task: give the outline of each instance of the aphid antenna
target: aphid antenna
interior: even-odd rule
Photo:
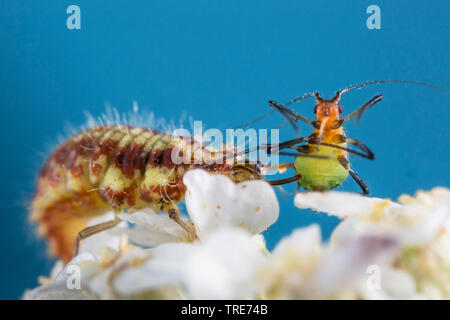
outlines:
[[[274,148],[274,151],[271,150],[272,147],[270,145],[270,153],[286,156],[305,157],[310,158],[330,160],[330,156],[318,155],[312,155],[290,152],[279,151],[283,149],[289,148],[294,144],[290,140],[289,143],[283,143]],[[203,169],[220,163],[220,161],[225,161],[229,159],[235,158],[239,156],[247,154],[255,151],[264,150],[268,149],[268,145],[262,145],[264,146],[259,146],[241,151],[239,152],[231,153],[218,160],[199,166],[199,168]]]
[[[300,101],[306,98],[312,97],[316,97],[316,104],[318,104],[325,101],[317,91],[313,93],[309,93],[289,101],[284,104],[280,104],[274,101],[269,101],[269,105],[277,111],[287,118],[292,127],[297,131],[298,126],[291,124],[296,121],[301,120],[306,123],[312,124],[314,122],[302,116],[293,110],[286,107]],[[429,83],[419,81],[399,79],[394,79],[392,80],[374,80],[355,85],[339,90],[336,94],[330,101],[334,103],[338,104],[343,94],[354,89],[360,89],[371,85],[393,83],[404,83],[418,85],[430,88],[450,95],[450,90],[445,89]],[[364,112],[383,98],[382,95],[377,95],[363,107],[352,113],[345,118],[344,121],[345,122],[356,116],[356,123],[358,124]]]
[[[418,85],[434,89],[443,92],[447,94],[450,94],[450,90],[445,89],[435,85],[424,82],[419,81],[407,80],[402,79],[400,80],[392,79],[394,80],[375,80],[355,85],[339,90],[336,94],[331,101],[337,103],[339,103],[340,100],[342,95],[343,94],[354,89],[359,89],[372,85],[378,84],[397,83],[405,83]]]
[[[322,97],[321,97],[319,92],[313,92],[305,94],[303,96],[295,98],[285,103],[284,106],[288,106],[294,103],[296,103],[307,98],[314,97],[315,97],[317,102],[319,102],[323,101]]]
[[[246,129],[250,127],[251,125],[264,119],[274,114],[275,114],[276,110],[272,110],[258,117],[257,118],[245,123],[240,125],[234,128],[237,129]]]
[[[430,88],[450,95],[450,90],[445,89],[435,85],[424,82],[419,81],[407,80],[394,80],[378,80],[370,81],[345,88],[338,91],[335,96],[330,100],[334,103],[338,104],[343,94],[354,89],[360,89],[371,85],[391,83],[404,83],[418,85]],[[344,122],[346,122],[355,116],[356,116],[356,124],[358,125],[361,119],[364,112],[372,106],[383,99],[383,95],[377,95],[363,106],[357,110],[350,114],[344,118]]]

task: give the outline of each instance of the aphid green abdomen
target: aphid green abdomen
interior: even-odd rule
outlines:
[[[327,156],[331,158],[317,161],[317,159],[304,157],[297,157],[294,164],[296,174],[299,174],[303,177],[297,182],[304,188],[311,191],[324,191],[333,189],[343,183],[348,178],[348,172],[337,159],[342,155],[346,153],[341,150],[321,145],[319,150],[308,154]],[[315,145],[309,145],[315,150],[317,146]],[[346,144],[342,144],[344,147]]]

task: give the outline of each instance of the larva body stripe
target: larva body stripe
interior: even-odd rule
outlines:
[[[104,213],[112,209],[118,212],[126,209],[130,212],[150,206],[157,211],[168,211],[178,202],[183,200],[186,189],[182,181],[183,176],[186,171],[211,161],[213,154],[201,146],[200,151],[204,156],[201,164],[175,164],[172,160],[172,152],[174,148],[193,158],[196,151],[192,146],[194,139],[190,137],[174,137],[148,129],[119,125],[115,126],[100,126],[80,132],[59,146],[50,156],[40,172],[37,189],[31,205],[31,219],[38,222],[40,233],[50,239],[52,253],[67,261],[71,258],[73,245],[77,233],[83,229],[90,217]],[[208,169],[230,176],[235,181],[249,180],[253,178],[247,170],[237,172],[232,164],[218,164]]]

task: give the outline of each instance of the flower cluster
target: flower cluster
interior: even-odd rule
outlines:
[[[115,228],[93,236],[83,241],[79,255],[65,266],[58,262],[49,278],[40,278],[41,286],[25,292],[24,299],[393,299],[450,298],[450,190],[437,188],[427,192],[418,192],[415,197],[403,196],[397,202],[340,192],[300,193],[295,196],[295,205],[300,208],[308,208],[340,217],[342,221],[334,231],[328,243],[323,243],[319,226],[315,225],[295,230],[279,242],[272,252],[267,251],[261,232],[277,221],[279,213],[277,198],[271,186],[263,181],[249,181],[236,184],[224,176],[212,175],[201,170],[192,170],[185,175],[184,182],[187,187],[186,208],[199,238],[193,243],[184,229],[164,215],[148,211],[119,215],[123,222]],[[112,213],[90,222],[94,224],[112,218]]]

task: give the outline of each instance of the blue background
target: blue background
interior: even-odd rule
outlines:
[[[54,262],[46,257],[44,241],[35,239],[32,227],[28,226],[26,206],[33,193],[35,178],[42,163],[68,123],[77,126],[85,123],[84,109],[98,116],[108,102],[122,112],[131,110],[133,99],[158,117],[177,120],[183,112],[211,127],[223,128],[232,127],[254,118],[268,110],[267,101],[272,98],[282,102],[317,89],[326,97],[331,97],[337,89],[372,79],[407,79],[425,81],[450,89],[449,1],[324,1],[218,1],[128,0],[24,1],[0,0],[0,87],[2,154],[0,158],[1,178],[0,298],[19,298],[25,288],[35,287],[37,275],[47,275]],[[448,184],[449,108],[450,96],[424,87],[400,84],[371,87],[346,94],[342,100],[344,112],[349,112],[380,92],[385,99],[365,114],[360,126],[349,124],[348,135],[363,141],[377,154],[377,160],[353,159],[353,167],[368,183],[374,196],[396,198],[401,194]],[[292,198],[286,200],[280,195],[281,217],[267,235],[269,248],[293,229],[314,222],[320,223],[326,239],[338,219],[295,209]],[[81,7],[82,30],[66,29],[66,9],[72,3]],[[372,3],[381,7],[382,30],[366,29],[366,9]],[[295,106],[305,115],[312,118],[313,100]],[[283,119],[276,114],[260,125],[274,127]],[[359,191],[357,185],[350,179],[338,190]],[[283,139],[293,138],[293,131],[287,127],[281,131]],[[301,124],[302,132],[307,136],[311,128]],[[293,192],[295,186],[289,186],[286,191]]]

